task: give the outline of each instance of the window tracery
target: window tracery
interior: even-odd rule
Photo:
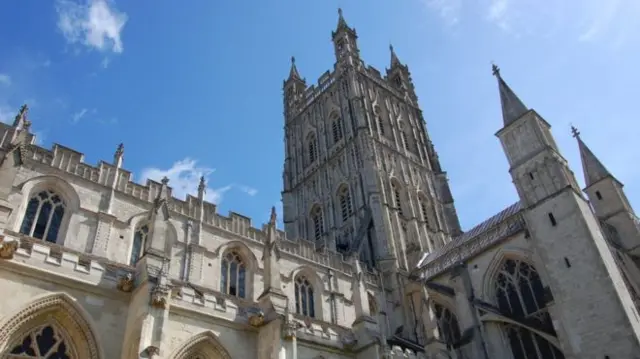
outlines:
[[[229,251],[224,257],[221,262],[221,291],[226,294],[242,298],[246,298],[246,266],[240,255],[235,251]]]
[[[332,132],[334,144],[340,141],[343,137],[342,124],[341,118],[337,117],[334,117],[332,121]]]
[[[295,293],[296,313],[315,318],[315,302],[313,286],[306,276],[302,275],[298,275],[296,279],[295,284]]]
[[[311,164],[316,161],[318,153],[317,145],[317,141],[315,135],[311,134],[308,138],[308,142],[307,147],[308,145],[308,152],[309,164]]]
[[[556,335],[546,304],[544,287],[538,273],[534,267],[523,261],[514,259],[505,259],[495,279],[496,299],[500,310],[518,320],[526,320],[534,325],[542,331],[552,335]],[[520,326],[508,324],[503,327],[508,338],[514,359],[564,359],[564,355],[553,345],[538,335]]]
[[[149,231],[149,228],[147,224],[141,226],[135,231],[134,235],[133,244],[131,252],[129,264],[133,267],[141,257],[142,257],[146,243]]]
[[[339,195],[339,200],[341,211],[342,218],[343,222],[346,222],[353,212],[352,202],[349,190],[347,186],[343,186],[340,190]]]
[[[45,325],[36,328],[25,335],[19,343],[13,344],[7,358],[10,359],[26,358],[49,359],[73,359],[70,353],[70,349],[65,339],[55,327],[51,325]]]
[[[314,238],[317,242],[318,241],[322,239],[322,235],[324,231],[324,222],[322,210],[319,206],[316,206],[312,212],[311,217],[312,215],[312,219],[314,234]]]
[[[65,212],[65,204],[62,198],[57,194],[50,190],[45,190],[39,192],[29,200],[21,227],[19,232],[29,236],[47,241],[47,242],[56,243],[59,232]]]
[[[452,344],[460,340],[461,334],[458,322],[456,315],[452,313],[449,309],[437,303],[433,303],[433,309],[435,313],[437,328],[439,334],[442,339],[448,344]]]

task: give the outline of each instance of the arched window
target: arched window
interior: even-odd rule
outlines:
[[[307,143],[308,149],[308,154],[309,164],[311,164],[316,161],[317,157],[317,142],[316,138],[314,134],[310,134],[308,137]]]
[[[147,224],[140,226],[135,232],[134,234],[133,245],[132,247],[129,264],[133,267],[142,256],[144,252],[144,248],[146,244],[147,236],[148,238],[149,228]]]
[[[332,121],[332,130],[333,140],[335,144],[343,138],[342,124],[342,121],[340,117],[334,117]]]
[[[393,198],[393,203],[394,207],[398,210],[399,215],[403,215],[402,203],[401,199],[401,195],[399,187],[395,182],[391,183]]]
[[[36,328],[24,335],[20,342],[13,345],[10,349],[8,358],[61,359],[72,359],[71,349],[65,338],[61,334],[60,329],[48,324]]]
[[[20,230],[23,234],[50,242],[55,243],[57,239],[65,210],[65,204],[61,197],[54,192],[49,190],[45,190],[32,197],[28,203]]]
[[[295,284],[295,293],[296,313],[315,318],[315,309],[314,292],[313,287],[310,281],[303,275],[299,275],[296,279]]]
[[[226,294],[243,298],[246,296],[246,266],[241,257],[236,251],[230,251],[223,257],[221,264],[221,291]]]
[[[352,202],[349,190],[346,185],[340,188],[338,198],[339,196],[339,202],[341,210],[342,220],[346,222],[351,215],[352,215],[353,211]]]
[[[324,221],[323,216],[322,209],[320,206],[316,206],[312,211],[311,217],[313,226],[314,233],[314,237],[316,241],[320,240],[324,231]]]
[[[556,335],[546,305],[544,288],[539,275],[534,267],[522,261],[513,259],[505,259],[502,264],[495,280],[496,298],[500,311],[518,319],[527,321],[531,323],[542,331],[554,336]],[[553,345],[543,338],[523,327],[509,324],[504,326],[511,348],[514,359],[563,359],[564,355]]]
[[[380,113],[380,109],[377,105],[375,108],[374,106],[374,113],[375,123],[380,134],[384,136],[385,135],[385,131],[384,122]]]
[[[443,341],[450,345],[455,343],[459,341],[461,337],[461,333],[459,327],[457,317],[448,309],[441,305],[437,303],[433,303],[433,309],[435,313],[436,320],[438,332]]]
[[[419,201],[420,211],[422,218],[423,221],[428,222],[428,210],[426,198],[422,195],[419,196]]]

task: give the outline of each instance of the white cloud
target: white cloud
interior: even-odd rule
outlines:
[[[159,182],[165,175],[169,180],[169,185],[173,191],[173,196],[184,199],[187,194],[196,195],[200,180],[204,175],[206,182],[210,174],[214,172],[213,168],[197,166],[197,161],[190,158],[185,159],[175,162],[170,169],[149,168],[142,170],[142,180],[151,179]],[[236,188],[250,196],[257,195],[257,190],[249,186],[229,184],[218,188],[206,188],[205,199],[210,202],[218,204],[222,202],[223,196],[231,189]]]
[[[250,196],[255,196],[258,192],[258,190],[252,187],[241,185],[236,186],[243,192]]]
[[[73,113],[72,119],[72,123],[78,123],[86,114],[88,110],[85,108],[82,109],[74,114]]]
[[[57,11],[59,16],[57,25],[67,41],[71,44],[79,43],[84,45],[101,51],[119,53],[123,52],[123,46],[121,34],[128,19],[126,14],[118,11],[112,1],[104,0],[89,0],[85,3],[81,3],[76,0],[57,0]]]
[[[460,14],[462,6],[462,0],[421,0],[426,5],[428,9],[435,11],[445,22],[448,25],[453,25],[457,24],[460,20]]]
[[[0,73],[0,85],[3,85],[7,86],[11,85],[11,78],[9,75]]]

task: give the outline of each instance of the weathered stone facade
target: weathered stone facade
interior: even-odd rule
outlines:
[[[0,285],[0,358],[182,359],[443,358],[640,358],[638,305],[640,301],[640,224],[621,186],[576,134],[583,161],[588,201],[556,146],[547,121],[521,103],[495,67],[505,124],[497,134],[508,157],[519,201],[466,233],[461,232],[448,182],[426,130],[408,69],[391,48],[391,63],[385,77],[360,59],[356,32],[341,15],[333,37],[337,59],[334,70],[323,75],[315,86],[307,86],[294,62],[284,88],[286,158],[283,177],[284,231],[277,230],[275,209],[266,224],[254,229],[250,218],[234,213],[219,215],[214,204],[204,201],[206,186],[203,179],[197,193],[183,200],[172,197],[169,180],[136,184],[123,166],[124,146],[117,146],[113,161],[92,166],[83,162],[83,154],[57,144],[48,150],[35,145],[25,106],[12,125],[0,125]]]

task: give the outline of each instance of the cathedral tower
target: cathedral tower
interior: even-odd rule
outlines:
[[[406,270],[415,264],[419,253],[439,247],[452,236],[461,232],[447,181],[427,132],[408,67],[403,65],[392,47],[390,67],[384,76],[361,60],[357,32],[348,24],[340,9],[337,27],[332,33],[336,61],[333,71],[323,74],[316,85],[308,86],[299,73],[296,64],[292,62],[289,78],[284,82],[285,143],[284,186],[283,196],[285,229],[289,238],[314,240],[319,248],[345,253],[357,252],[370,267],[379,265]]]
[[[503,80],[498,69],[494,64],[494,74],[497,78],[501,97],[504,126],[496,135],[500,140],[510,165],[510,172],[522,203],[526,225],[529,232],[531,248],[539,259],[537,265],[549,286],[547,295],[543,298],[555,318],[553,326],[558,335],[562,350],[568,358],[635,358],[640,352],[639,338],[640,328],[637,311],[597,219],[581,192],[574,175],[559,150],[551,133],[549,124],[534,110],[528,109]]]

